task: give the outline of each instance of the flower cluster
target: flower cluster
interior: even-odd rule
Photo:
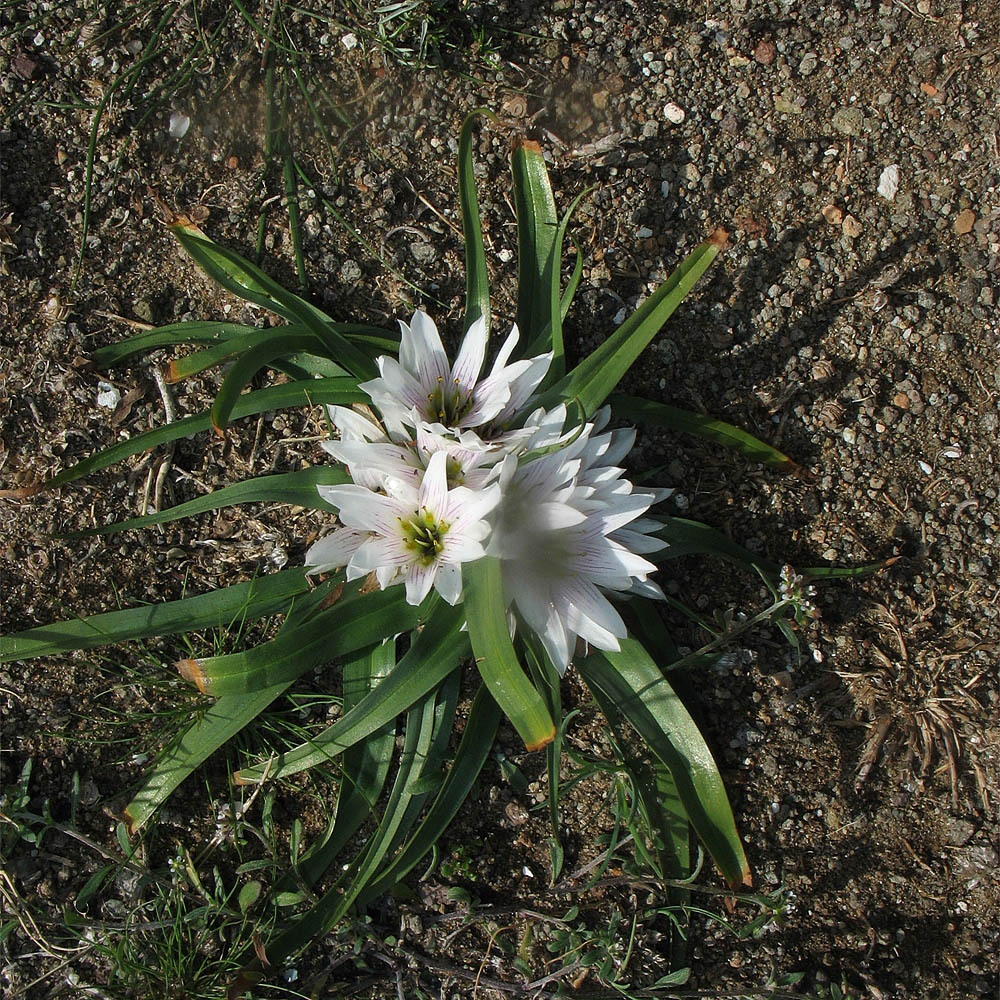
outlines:
[[[311,546],[305,559],[313,573],[345,567],[348,580],[373,572],[380,587],[405,584],[407,602],[419,605],[433,588],[451,605],[462,598],[461,565],[489,554],[500,560],[506,605],[514,628],[518,620],[537,634],[554,666],[562,672],[571,661],[578,637],[603,650],[617,650],[627,628],[606,594],[663,595],[649,577],[657,567],[643,556],[664,546],[652,533],[658,523],[642,516],[664,493],[634,490],[618,464],[634,443],[634,430],[605,430],[610,411],[602,409],[591,422],[566,430],[566,406],[530,409],[531,396],[547,374],[552,354],[510,362],[519,336],[515,325],[486,376],[482,378],[487,342],[485,323],[480,318],[468,329],[454,366],[450,366],[434,321],[419,310],[401,329],[399,359],[380,357],[378,378],[362,384],[379,416],[334,405],[328,412],[340,436],[323,447],[347,468],[351,484],[318,488],[324,499],[338,508],[341,527]]]

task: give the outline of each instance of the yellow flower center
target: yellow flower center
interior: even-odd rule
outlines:
[[[415,554],[418,561],[423,565],[431,565],[439,556],[443,548],[443,538],[450,526],[445,522],[436,520],[434,516],[423,507],[407,519],[399,518],[403,533],[404,545]]]
[[[428,394],[428,416],[447,426],[456,426],[459,422],[470,410],[473,402],[472,392],[464,393],[459,386],[457,378],[452,386],[446,384],[442,376],[438,376],[437,385],[433,392]]]

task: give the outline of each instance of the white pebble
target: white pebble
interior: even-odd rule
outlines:
[[[353,49],[357,46],[358,42],[357,36],[353,33],[348,33],[341,37],[341,43],[345,49],[349,51]]]
[[[663,113],[665,118],[673,124],[679,124],[685,121],[686,115],[685,111],[678,105],[673,102],[669,102],[664,106]]]
[[[119,404],[121,398],[119,390],[110,383],[103,381],[98,381],[98,393],[96,402],[99,407],[115,410]]]
[[[933,470],[932,466],[926,462],[921,459],[918,463],[920,468],[924,473],[924,474],[929,476],[932,474]]]
[[[653,231],[647,227],[641,227],[637,233],[637,237],[641,239],[649,238],[653,235]]]
[[[170,137],[176,140],[182,139],[189,129],[190,123],[190,117],[182,112],[173,112],[170,117],[169,122],[169,133]]]
[[[877,192],[881,197],[889,201],[893,200],[899,189],[900,177],[900,169],[898,164],[890,164],[884,168],[881,174],[878,185]]]

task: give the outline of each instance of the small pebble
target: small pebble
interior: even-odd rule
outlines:
[[[900,180],[900,169],[898,164],[890,164],[883,169],[878,184],[877,193],[885,200],[892,201],[898,192]]]
[[[686,117],[686,113],[680,106],[673,102],[665,104],[663,109],[663,113],[666,120],[674,124],[678,124],[683,123]]]

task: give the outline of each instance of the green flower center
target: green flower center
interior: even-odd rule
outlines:
[[[404,545],[413,553],[421,564],[427,566],[432,564],[439,556],[443,548],[443,539],[449,528],[447,522],[439,521],[425,508],[421,508],[408,519],[399,518],[403,534]]]
[[[428,416],[447,426],[456,426],[459,422],[471,409],[473,401],[472,392],[464,393],[455,379],[453,385],[447,385],[442,377],[438,375],[437,386],[432,393],[428,393]]]

